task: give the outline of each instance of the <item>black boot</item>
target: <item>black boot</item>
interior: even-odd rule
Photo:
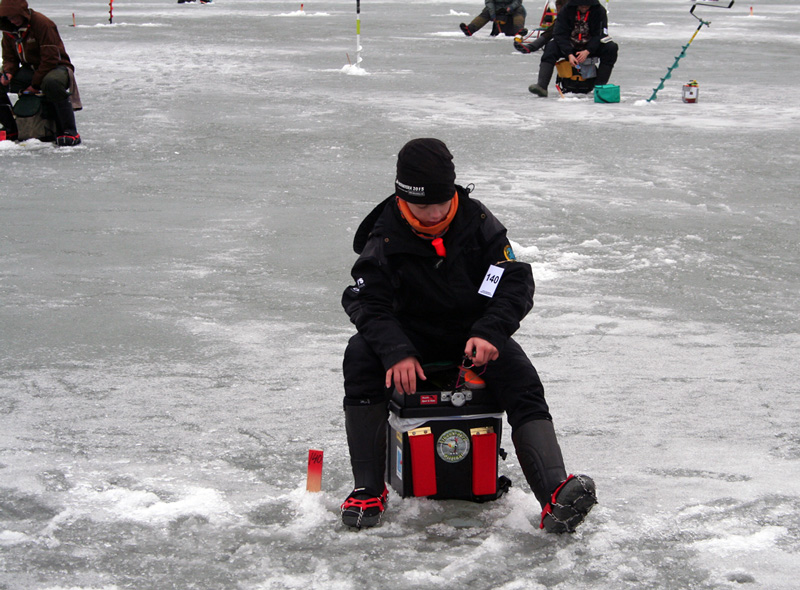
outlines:
[[[524,424],[513,431],[512,438],[520,465],[530,487],[543,509],[549,501],[552,493],[567,477],[563,459],[552,422],[548,420],[534,420]]]
[[[376,526],[380,523],[388,495],[384,477],[386,454],[387,402],[363,406],[345,406],[345,424],[352,469],[356,487],[341,506],[342,519],[345,525],[358,528]]]
[[[526,423],[514,430],[512,437],[520,465],[528,483],[543,509],[540,528],[544,528],[549,532],[572,532],[584,518],[596,501],[593,481],[587,476],[567,476],[561,452],[552,422],[548,420],[535,420]]]
[[[68,98],[54,103],[53,104],[56,119],[57,131],[56,144],[59,146],[76,146],[81,143],[81,139],[76,129],[76,125],[73,107],[71,102]]]
[[[595,81],[595,85],[604,85],[608,84],[613,68],[613,65],[604,64],[601,60],[601,62],[597,69],[597,73]]]
[[[588,475],[570,475],[553,493],[549,502],[542,512],[540,528],[552,533],[574,532],[576,527],[582,522],[597,501],[594,481]]]
[[[547,62],[541,62],[539,71],[537,84],[529,85],[529,91],[541,97],[547,97],[548,93],[547,88],[552,77],[555,65]]]
[[[4,130],[6,135],[5,139],[10,140],[16,140],[18,136],[18,131],[10,100],[5,92],[0,91],[0,126]]]
[[[460,28],[465,35],[469,37],[470,36],[472,36],[473,32],[474,32],[470,26],[464,23],[460,23]]]

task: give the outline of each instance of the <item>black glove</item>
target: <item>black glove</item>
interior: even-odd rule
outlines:
[[[525,44],[515,41],[514,41],[513,45],[516,50],[522,53],[527,54],[531,53],[531,49]]]

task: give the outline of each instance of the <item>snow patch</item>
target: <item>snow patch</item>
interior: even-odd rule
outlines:
[[[528,262],[537,259],[540,255],[540,249],[536,246],[522,246],[512,240],[509,240],[515,255],[518,260]]]
[[[153,491],[128,489],[120,487],[100,491],[86,487],[75,489],[76,505],[71,508],[65,516],[72,517],[77,515],[88,516],[94,519],[129,520],[145,524],[165,524],[186,516],[198,516],[213,521],[224,520],[230,513],[230,507],[218,491],[206,488],[192,487],[173,493],[177,498],[165,500]]]
[[[294,11],[292,12],[278,14],[274,16],[281,17],[309,17],[330,16],[329,13],[322,12],[308,13],[303,10]]]
[[[8,530],[0,531],[0,546],[7,546],[23,544],[28,542],[31,540],[29,536],[21,532]]]
[[[358,65],[348,64],[341,69],[341,72],[348,75],[359,76],[365,76],[370,74]]]
[[[79,29],[84,28],[88,28],[92,29],[97,28],[120,28],[131,27],[148,28],[171,27],[171,25],[166,23],[97,23],[93,25],[77,25],[73,28]]]
[[[721,538],[710,539],[694,542],[693,547],[719,555],[726,556],[735,553],[744,552],[750,554],[754,551],[773,549],[781,538],[789,533],[784,527],[774,526],[768,526],[750,535],[731,535]]]

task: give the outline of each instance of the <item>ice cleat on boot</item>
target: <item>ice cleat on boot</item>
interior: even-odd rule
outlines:
[[[375,490],[368,488],[360,488],[354,489],[341,506],[341,515],[343,523],[347,526],[359,529],[373,527],[379,525],[388,499],[388,490],[385,485],[383,491],[380,495]]]
[[[552,533],[574,532],[577,526],[581,523],[597,501],[594,481],[588,475],[570,475],[553,493],[550,500],[542,512],[540,528]]]
[[[469,37],[472,36],[473,32],[472,31],[468,25],[464,23],[460,23],[460,28],[465,35]]]
[[[68,131],[63,134],[58,136],[56,139],[56,145],[62,147],[73,147],[81,144],[81,139],[79,134],[75,131]]]

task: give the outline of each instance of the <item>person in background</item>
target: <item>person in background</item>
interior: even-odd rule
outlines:
[[[522,0],[485,0],[485,6],[481,13],[472,20],[470,24],[460,23],[460,27],[463,33],[467,36],[471,36],[489,22],[493,23],[492,37],[498,35],[503,29],[499,22],[505,23],[511,18],[513,25],[513,31],[512,35],[519,34],[527,34],[527,30],[524,29],[526,14],[526,10],[522,5]]]
[[[549,94],[547,88],[550,82],[557,62],[562,58],[567,58],[573,67],[579,67],[588,57],[599,57],[600,61],[595,82],[596,86],[607,84],[617,59],[618,47],[608,34],[607,12],[598,0],[570,0],[559,13],[554,26],[552,41],[545,46],[541,60],[537,83],[530,86],[528,91],[540,97],[545,97]]]
[[[524,43],[520,40],[515,39],[514,44],[514,48],[522,53],[529,54],[543,48],[553,37],[554,25],[558,13],[563,7],[567,0],[556,0],[555,5],[555,15],[549,13],[552,19],[536,39],[529,43]],[[544,26],[544,23],[540,23],[540,28]]]
[[[2,76],[0,80],[3,90],[0,94],[0,122],[6,128],[8,139],[16,138],[17,128],[11,112],[8,92],[26,94],[42,94],[54,107],[57,130],[56,143],[60,146],[74,146],[82,143],[76,127],[74,111],[82,108],[74,76],[74,68],[67,53],[55,23],[44,15],[28,7],[27,0],[0,0],[0,29],[2,33]]]
[[[538,525],[549,532],[573,532],[596,502],[595,484],[589,476],[567,474],[538,372],[518,343],[511,337],[533,305],[534,282],[530,265],[516,260],[504,227],[482,203],[470,197],[470,191],[455,184],[456,172],[447,146],[438,139],[422,138],[409,141],[398,153],[395,192],[375,208],[358,227],[353,246],[359,256],[350,272],[355,282],[343,292],[342,305],[358,331],[348,342],[343,361],[345,427],[355,486],[340,508],[343,524],[356,528],[380,525],[389,495],[385,482],[388,404],[393,388],[402,394],[415,393],[418,380],[427,380],[422,363],[465,360],[479,372],[486,386],[506,413],[519,462],[526,479],[543,509]]]

